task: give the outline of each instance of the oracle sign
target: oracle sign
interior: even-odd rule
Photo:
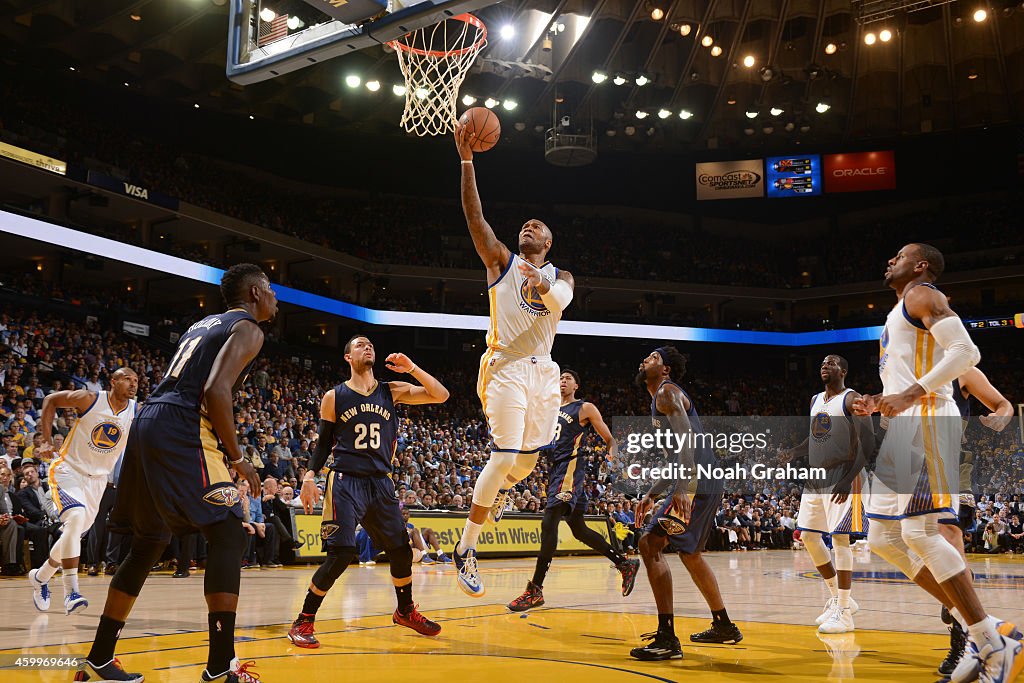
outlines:
[[[824,179],[826,192],[853,192],[896,189],[895,156],[893,150],[824,155]]]

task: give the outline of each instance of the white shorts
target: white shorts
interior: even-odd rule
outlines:
[[[65,462],[59,462],[48,471],[49,494],[54,502],[59,517],[66,511],[77,507],[84,508],[87,527],[91,526],[98,512],[101,500],[107,485],[107,475],[88,476],[73,469]]]
[[[850,494],[842,504],[832,503],[832,493],[821,493],[804,491],[801,496],[797,522],[797,529],[825,534],[838,534],[865,535],[867,530],[867,521],[864,514],[863,492],[867,476],[863,475],[854,481]]]
[[[488,350],[481,359],[477,389],[490,431],[492,452],[505,452],[533,454],[552,443],[557,422],[560,399],[559,380],[560,374],[559,365],[547,357],[524,357],[503,355],[500,351]]]
[[[949,513],[956,516],[955,504],[959,496],[959,461],[962,431],[959,411],[954,402],[929,397],[890,421],[880,448],[865,504],[868,518],[896,520],[931,513]]]

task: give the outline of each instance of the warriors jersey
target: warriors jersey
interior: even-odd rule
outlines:
[[[844,469],[840,467],[854,460],[851,445],[851,425],[846,407],[846,396],[852,389],[848,389],[830,398],[826,398],[826,392],[819,393],[812,399],[810,411],[811,419],[808,444],[809,466],[830,469]]]
[[[552,346],[561,312],[548,310],[536,289],[529,286],[527,281],[519,271],[519,264],[527,262],[517,255],[512,255],[503,273],[488,289],[490,313],[490,321],[486,342],[489,349],[521,356],[550,356]],[[549,262],[540,267],[541,274],[553,284],[559,270]]]
[[[54,465],[63,463],[80,473],[92,476],[106,476],[111,472],[124,451],[129,431],[136,412],[136,401],[132,398],[121,411],[115,413],[110,405],[108,392],[100,391],[91,407],[80,415],[60,450],[59,456]]]
[[[389,382],[378,382],[376,387],[368,394],[363,394],[344,383],[335,387],[335,404],[336,418],[334,430],[333,464],[331,469],[345,474],[359,476],[379,476],[389,474],[397,440],[397,417]]]
[[[905,304],[906,292],[889,313],[880,339],[879,372],[883,385],[883,395],[897,394],[908,389],[943,359],[945,351],[935,340],[922,322],[909,316]],[[942,403],[952,403],[952,384],[947,384],[936,389],[932,396]],[[925,283],[919,286],[935,288],[932,284]]]

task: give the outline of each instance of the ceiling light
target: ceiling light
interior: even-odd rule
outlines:
[[[649,113],[643,110],[637,110],[635,113],[636,118],[642,120],[646,118],[647,118],[648,114]]]
[[[651,12],[651,16],[652,20],[657,21],[661,21],[664,17],[664,10],[656,6]]]
[[[866,45],[871,45],[875,44],[876,40],[876,36],[873,32],[869,32],[864,35],[864,41]]]
[[[690,34],[692,30],[692,26],[687,23],[683,23],[679,28],[679,33],[684,37]]]
[[[667,119],[671,114],[670,110],[664,109],[660,109],[658,112],[658,117],[661,119]]]
[[[261,10],[259,15],[261,20],[268,23],[273,21],[277,16],[276,12],[269,8],[265,8]]]
[[[510,40],[515,37],[515,28],[510,24],[506,24],[500,28],[500,37],[504,40]]]
[[[747,54],[743,59],[743,66],[747,68],[752,68],[756,61],[754,56]]]
[[[71,66],[69,67],[70,71],[75,72],[76,70],[77,69],[73,66]]]
[[[476,103],[476,98],[471,95],[466,94],[462,99],[462,104],[469,107]]]
[[[756,109],[748,109],[745,113],[746,117],[749,119],[756,119],[759,113]]]
[[[744,133],[749,136],[753,135],[755,131],[753,127],[748,125],[748,126],[744,128]]]
[[[792,132],[795,128],[795,124],[791,121],[785,124],[784,129],[788,132]]]
[[[624,132],[627,136],[631,136],[635,134],[636,130],[635,126],[630,125],[628,125],[624,127]]]
[[[880,31],[878,38],[883,42],[889,42],[892,38],[892,32],[888,29],[884,29]]]
[[[503,108],[507,111],[511,111],[515,110],[518,105],[517,101],[510,99],[506,99],[503,103]]]
[[[636,77],[635,82],[637,86],[641,87],[647,84],[651,81],[646,75],[641,74]]]
[[[345,82],[348,87],[353,88],[358,87],[361,83],[361,78],[357,75],[352,74],[345,77]]]
[[[393,94],[400,97],[406,95],[406,86],[398,84],[392,86],[392,90]]]
[[[734,105],[738,102],[737,101],[734,97],[731,96],[727,98],[727,104],[730,105]]]
[[[815,109],[818,114],[823,114],[830,110],[830,106],[827,102],[819,101],[816,105]]]
[[[976,80],[978,77],[978,72],[974,69],[970,69],[967,76],[968,80]]]
[[[711,48],[710,53],[713,57],[718,57],[723,53],[723,49],[720,46],[716,45]]]
[[[624,85],[627,81],[625,77],[618,73],[613,79],[613,83],[618,86]]]
[[[592,81],[597,84],[603,83],[607,80],[608,76],[605,72],[601,71],[594,71],[592,75]]]
[[[376,92],[380,90],[381,86],[380,82],[377,80],[366,81],[366,88],[372,92]]]
[[[488,97],[484,102],[485,106],[489,109],[493,109],[499,102],[493,98]]]
[[[418,99],[422,100],[427,98],[430,92],[425,88],[420,87],[415,90],[415,94]]]
[[[772,125],[768,124],[763,127],[762,132],[767,135],[771,135],[774,131],[774,127]]]
[[[782,108],[775,107],[773,107],[769,110],[772,116],[778,116],[785,112]]]
[[[293,15],[287,19],[287,27],[293,31],[299,29],[305,25],[301,18],[297,16]]]
[[[706,47],[711,47],[714,42],[712,35],[705,35],[701,40],[702,46]]]
[[[137,22],[141,21],[141,16],[138,14],[134,14],[134,13],[130,15],[130,19],[135,22]]]
[[[836,44],[829,42],[825,47],[825,53],[829,55],[835,54],[838,48]]]
[[[199,109],[200,107],[201,106],[197,103],[194,103],[194,107],[195,109]]]
[[[254,120],[255,119],[254,115],[251,115],[250,113],[249,118],[250,120]]]
[[[688,119],[692,118],[693,114],[688,110],[684,109],[679,112],[679,117],[684,120],[688,120]]]
[[[129,82],[125,81],[127,82],[124,82],[124,86],[126,87],[130,87],[130,86]]]
[[[984,22],[987,18],[987,12],[984,8],[979,8],[973,13],[973,17],[974,21],[979,23]]]

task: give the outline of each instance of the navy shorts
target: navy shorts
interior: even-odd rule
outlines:
[[[585,468],[578,458],[571,459],[552,463],[548,480],[546,503],[546,508],[552,508],[564,503],[568,504],[570,512],[578,506],[582,506],[585,509],[589,501],[584,489],[585,473]]]
[[[976,518],[975,507],[960,503],[957,518],[948,517],[938,520],[938,523],[958,526],[964,533],[970,533],[974,530]]]
[[[356,548],[355,534],[357,524],[361,524],[370,537],[375,548],[386,551],[409,544],[409,536],[400,510],[398,497],[392,480],[386,475],[372,477],[349,475],[331,471],[324,503],[321,527],[321,537],[325,553],[328,546]]]
[[[117,491],[117,500],[111,514],[112,530],[136,535],[154,541],[169,541],[171,534],[184,535],[232,517],[242,520],[243,513],[237,488],[233,482],[223,453],[208,419],[189,409],[167,404],[144,404],[134,420],[127,440]]]
[[[695,554],[703,551],[723,499],[723,493],[696,493],[691,500],[691,514],[688,525],[681,533],[671,533],[664,527],[672,524],[661,524],[659,520],[667,514],[672,504],[671,497],[667,498],[655,511],[649,523],[644,529],[645,532],[668,538],[668,545],[666,549],[677,553]]]

